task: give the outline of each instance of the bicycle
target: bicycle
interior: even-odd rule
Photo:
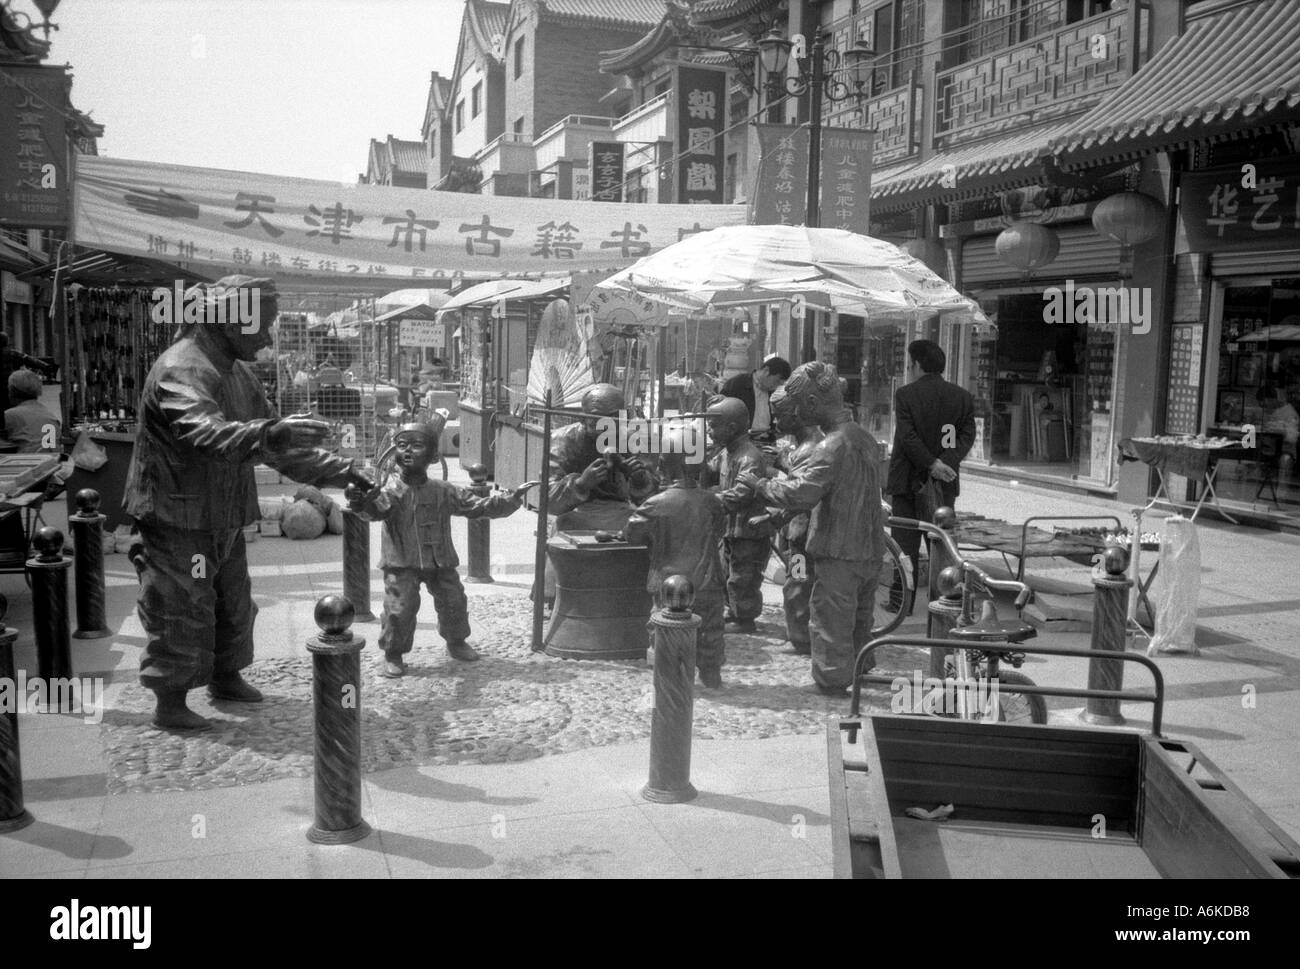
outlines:
[[[911,574],[904,566],[903,554],[897,543],[886,533],[881,569],[877,583],[871,635],[874,639],[896,630],[912,612],[915,596]],[[777,531],[770,539],[771,550],[781,563],[787,574],[797,579],[806,579],[806,560],[800,552],[787,557],[781,547]],[[881,504],[887,512],[889,506]]]
[[[978,566],[962,558],[956,543],[946,531],[930,523],[890,516],[890,526],[914,529],[943,544],[960,577],[940,573],[940,588],[946,586],[945,599],[960,598],[961,610],[957,625],[952,631],[953,648],[943,651],[943,676],[946,687],[951,680],[960,688],[953,691],[959,709],[947,712],[962,719],[998,722],[1025,722],[1045,725],[1048,719],[1045,701],[1041,695],[1016,692],[1015,686],[1036,686],[1031,678],[1017,671],[1025,659],[1025,652],[978,649],[978,643],[1017,644],[1037,635],[1036,630],[1021,618],[1022,610],[1032,597],[1032,590],[1023,581],[994,579]],[[996,590],[1015,592],[1016,621],[998,620],[992,594]],[[990,692],[984,697],[978,697],[980,684],[990,684]],[[972,710],[970,703],[972,686],[979,701]],[[1016,669],[1010,671],[1000,669],[1004,659]],[[977,602],[981,605],[978,619],[974,610]]]

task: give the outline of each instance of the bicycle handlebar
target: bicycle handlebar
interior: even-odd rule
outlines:
[[[889,524],[894,527],[918,530],[930,537],[939,540],[952,559],[963,571],[972,573],[990,589],[1016,593],[1015,606],[1019,611],[1032,599],[1033,592],[1027,584],[1012,579],[1002,580],[993,578],[981,568],[963,557],[956,542],[948,532],[931,523],[913,519],[903,518],[890,515]]]

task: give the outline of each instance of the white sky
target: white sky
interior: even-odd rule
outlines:
[[[98,149],[105,156],[351,182],[366,168],[369,138],[419,139],[431,70],[451,75],[464,0],[63,0],[51,19],[59,26],[47,64],[71,64],[74,73],[73,104],[107,129]],[[16,0],[14,8],[41,20],[31,0]]]

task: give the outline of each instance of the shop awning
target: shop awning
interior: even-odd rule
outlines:
[[[513,301],[538,298],[558,292],[570,286],[570,277],[556,279],[530,280],[494,280],[469,287],[454,295],[441,308],[439,313],[475,306],[487,305],[502,299]]]
[[[384,323],[390,321],[408,319],[433,320],[437,318],[438,310],[426,304],[419,303],[390,311],[375,317],[373,323]]]
[[[1041,157],[1049,155],[1051,142],[1074,126],[1058,123],[1034,128],[936,153],[925,161],[900,171],[884,174],[875,180],[872,189],[873,209],[890,209],[912,204],[916,195],[924,193],[927,199],[972,197],[1037,181],[1042,174],[1037,163]]]
[[[1161,49],[1154,58],[1107,98],[1052,140],[1053,151],[1062,155],[1062,168],[1078,167],[1100,161],[1130,158],[1224,133],[1239,137],[1283,120],[1295,121],[1300,100],[1300,5],[1292,0],[1263,0],[1189,22],[1187,31]]]

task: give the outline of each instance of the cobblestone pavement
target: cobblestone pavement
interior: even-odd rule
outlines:
[[[374,646],[375,625],[359,625],[353,631],[368,638],[361,660],[363,772],[403,766],[520,761],[551,754],[624,743],[649,737],[653,696],[651,666],[639,661],[558,660],[529,650],[532,604],[526,594],[502,588],[492,595],[491,615],[474,615],[475,641],[484,659],[468,664],[449,659],[431,623],[420,625],[406,676],[396,681],[379,676],[381,654]],[[153,694],[136,684],[127,685],[102,723],[110,792],[188,790],[231,786],[312,774],[313,740],[310,661],[298,657],[257,661],[244,673],[267,697],[255,705],[212,702],[201,689],[191,692],[192,704],[217,722],[215,731],[186,737],[152,727]],[[714,692],[695,686],[694,736],[701,739],[762,738],[822,731],[827,717],[845,710],[845,700],[824,697],[812,689],[808,658],[791,653],[785,642],[781,609],[768,606],[762,615],[758,635],[728,635],[723,690]],[[902,648],[882,657],[882,668],[908,672],[918,665]],[[872,706],[887,707],[884,691],[870,695]]]

